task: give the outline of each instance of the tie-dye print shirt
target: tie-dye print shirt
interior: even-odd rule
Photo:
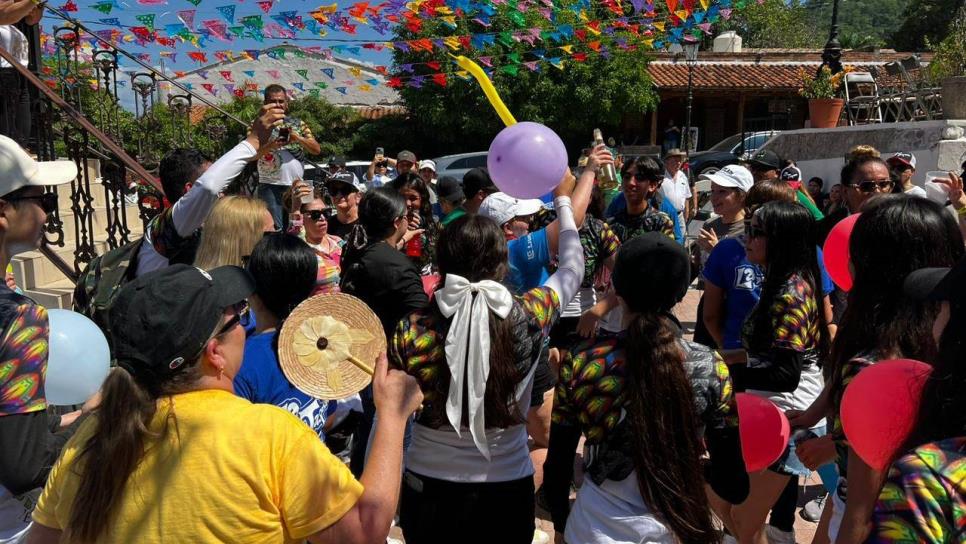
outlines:
[[[446,394],[450,381],[450,372],[446,362],[444,350],[449,323],[432,306],[411,313],[400,321],[394,333],[389,351],[390,366],[401,369],[414,376],[419,383],[424,394],[424,408],[430,408],[433,404],[446,402]],[[538,287],[514,297],[514,305],[507,319],[511,325],[517,372],[523,376],[529,375],[543,347],[545,338],[559,317],[560,304],[556,291],[548,287]],[[429,416],[434,410],[424,409],[415,421],[431,428],[438,428],[444,425],[444,421],[432,421]]]
[[[632,449],[634,442],[629,435],[631,431],[624,416],[625,406],[629,392],[626,387],[626,367],[623,335],[581,342],[570,351],[562,351],[559,380],[555,392],[552,417],[553,423],[579,426],[588,446],[587,473],[598,485],[607,479],[617,481],[626,478],[633,469]],[[685,355],[685,366],[694,396],[695,410],[704,429],[737,429],[738,423],[731,380],[727,367],[718,353],[702,345],[680,339],[679,344]]]
[[[872,517],[872,530],[866,544],[949,544],[966,542],[966,437],[958,437],[923,445],[897,459],[890,468],[886,481],[879,495]]]
[[[2,343],[0,347],[0,416],[29,413],[44,410],[47,405],[43,386],[47,367],[49,329],[46,309],[24,296],[16,293],[5,286],[0,286],[0,329],[2,333]]]

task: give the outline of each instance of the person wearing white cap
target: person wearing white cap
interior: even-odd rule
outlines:
[[[699,270],[703,268],[711,252],[721,240],[738,237],[743,233],[745,213],[745,196],[754,184],[753,174],[746,168],[739,165],[728,165],[715,173],[701,175],[699,179],[711,181],[711,201],[716,218],[704,224],[697,239],[697,243],[700,249],[699,258]],[[718,342],[710,332],[703,319],[706,299],[704,292],[698,305],[694,337],[695,341],[705,345],[716,346]],[[723,297],[720,289],[713,285],[707,286],[703,277],[699,277],[698,288],[703,291],[707,289],[714,291],[715,308],[720,308]]]
[[[71,423],[80,415],[80,411],[61,416],[48,413],[44,385],[47,364],[49,328],[46,309],[3,284],[0,288],[0,327],[4,332],[0,352],[0,359],[9,365],[0,375],[0,443],[11,446],[0,448],[0,541],[16,540],[26,534],[30,512],[67,437],[53,434],[51,430]],[[57,208],[57,194],[45,192],[44,187],[66,184],[77,177],[78,169],[73,161],[36,162],[11,138],[0,135],[0,270],[6,269],[12,256],[39,248],[47,215]]]
[[[429,200],[434,212],[435,216],[440,217],[442,212],[439,206],[436,191],[437,178],[436,177],[436,166],[434,161],[430,160],[423,160],[418,163],[418,174],[425,183],[429,193]]]
[[[926,198],[927,194],[924,188],[915,185],[912,181],[916,168],[917,161],[915,155],[909,152],[898,152],[888,159],[887,162],[894,177],[898,183],[901,191],[906,194],[919,197]]]

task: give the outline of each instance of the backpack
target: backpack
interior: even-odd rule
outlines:
[[[108,312],[111,304],[120,288],[135,278],[137,267],[137,258],[144,242],[143,237],[93,258],[78,278],[73,295],[73,310],[91,318],[104,333],[109,343],[112,347],[110,328],[108,321]]]

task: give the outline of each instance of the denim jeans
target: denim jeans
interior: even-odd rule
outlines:
[[[284,229],[285,212],[282,202],[283,195],[289,188],[288,186],[260,183],[256,190],[256,196],[265,202],[269,212],[272,216],[274,224],[276,229]]]

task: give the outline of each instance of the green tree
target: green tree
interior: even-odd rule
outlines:
[[[730,19],[717,25],[719,31],[734,30],[743,38],[743,47],[754,48],[816,48],[824,44],[825,36],[820,29],[816,28],[811,19],[808,7],[802,0],[766,0],[762,3],[751,1],[742,10],[736,10]]]
[[[929,75],[934,81],[939,82],[946,77],[960,76],[966,74],[966,7],[961,7],[949,28],[949,33],[937,47],[935,56],[929,66]]]
[[[601,127],[607,135],[618,135],[623,117],[642,114],[656,105],[656,96],[646,68],[649,57],[643,50],[627,52],[613,46],[615,38],[604,35],[587,37],[587,41],[599,40],[610,52],[606,59],[575,38],[566,42],[574,45],[573,51],[587,53],[586,62],[579,62],[559,51],[545,30],[540,42],[532,46],[512,39],[510,32],[526,28],[548,28],[551,24],[533,9],[521,14],[514,6],[500,5],[487,31],[496,35],[496,44],[466,54],[472,58],[493,57],[493,82],[507,106],[518,120],[544,123],[557,132],[573,151],[589,142],[593,127]],[[447,55],[434,48],[432,52],[397,50],[393,52],[396,67],[413,63],[416,73],[428,76],[421,87],[404,86],[400,91],[411,117],[403,124],[411,130],[399,144],[426,155],[485,149],[503,126],[475,80],[464,81],[453,73],[458,70]],[[480,32],[479,27],[459,18],[455,30],[444,27],[442,22],[427,20],[417,34],[400,25],[394,39],[405,40]],[[571,24],[580,29],[576,14],[564,3],[557,3],[556,25]],[[437,72],[423,63],[437,61],[447,76],[445,87],[435,83],[430,75]],[[543,49],[546,57],[560,56],[564,64],[562,71],[534,54],[533,49]],[[598,6],[586,16],[592,20],[613,19],[616,15]],[[537,60],[537,71],[531,71],[522,63]]]
[[[951,17],[963,4],[962,0],[910,0],[902,14],[903,20],[897,25],[896,30],[892,37],[892,44],[896,49],[904,51],[920,51],[930,49],[943,40],[949,32]]]

